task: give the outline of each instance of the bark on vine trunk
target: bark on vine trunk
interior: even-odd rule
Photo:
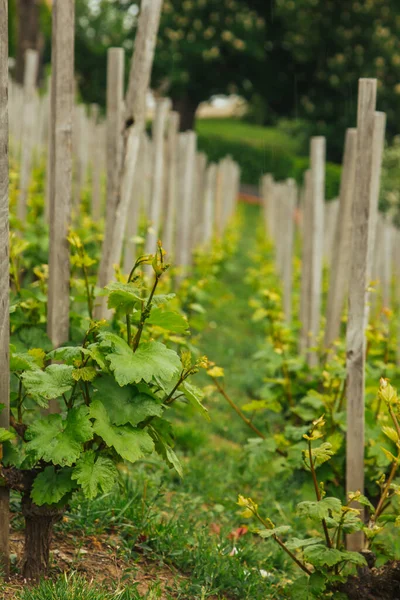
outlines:
[[[193,100],[187,96],[180,96],[182,97],[172,99],[173,106],[173,110],[179,113],[180,117],[180,131],[183,132],[189,130],[194,130],[196,113],[199,103]]]
[[[46,573],[49,565],[50,548],[53,531],[53,525],[61,519],[64,511],[56,508],[44,505],[39,507],[33,503],[30,497],[30,493],[26,492],[22,498],[22,512],[25,519],[25,545],[22,572],[24,578],[37,581]]]

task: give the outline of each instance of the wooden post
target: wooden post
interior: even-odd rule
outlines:
[[[36,83],[38,67],[38,52],[35,50],[27,50],[25,57],[24,90],[24,102],[22,118],[23,125],[21,143],[20,183],[19,187],[20,191],[18,202],[17,215],[23,224],[26,220],[27,206],[27,200],[29,188],[32,163],[32,157],[34,141],[34,131],[37,118],[36,110]]]
[[[216,189],[217,171],[218,167],[214,162],[207,167],[206,174],[205,190],[204,209],[202,223],[203,221],[203,229],[202,244],[207,248],[209,248],[213,237],[214,230],[215,208],[215,199]]]
[[[369,284],[371,277],[375,246],[378,212],[378,203],[383,153],[384,149],[386,124],[386,114],[382,112],[376,111],[374,117],[373,160],[373,175],[371,183],[371,196],[369,220],[368,226],[369,230],[368,258],[367,261],[367,280]]]
[[[335,250],[334,249],[334,241],[336,229],[336,225],[338,217],[339,205],[339,199],[337,198],[325,203],[324,233],[324,259],[326,264],[330,269],[333,254]]]
[[[4,407],[0,414],[0,427],[9,429],[9,421],[10,407],[9,403],[10,389],[9,354],[9,222],[8,159],[8,11],[8,0],[0,0],[0,312],[0,397]],[[0,564],[4,575],[9,576],[9,490],[5,487],[0,487]],[[0,461],[2,457],[2,449],[0,445]]]
[[[90,151],[91,159],[91,182],[92,186],[91,205],[91,213],[94,221],[98,221],[101,217],[101,175],[102,163],[101,159],[102,141],[102,136],[101,127],[99,124],[99,105],[95,104],[91,104],[91,111]]]
[[[353,207],[353,227],[350,274],[349,301],[349,308],[347,328],[347,408],[346,491],[364,491],[364,426],[365,360],[365,333],[367,322],[368,251],[372,193],[374,186],[374,138],[377,83],[376,79],[360,79],[358,97],[357,138],[357,153],[354,202]],[[362,550],[364,536],[361,531],[347,537],[347,545],[350,550]]]
[[[47,332],[54,346],[58,347],[69,339],[69,299],[70,253],[67,238],[71,215],[72,165],[72,131],[74,87],[74,0],[55,0],[53,4],[52,25],[52,81],[51,104],[51,123],[50,134],[52,138],[52,148],[50,178],[50,220],[49,267]]]
[[[340,189],[339,210],[335,233],[334,246],[335,259],[331,265],[327,306],[327,318],[324,343],[327,349],[339,337],[340,333],[341,316],[345,298],[348,292],[350,269],[350,261],[352,226],[352,211],[354,192],[357,151],[357,130],[353,128],[347,130],[346,135]]]
[[[194,234],[192,240],[192,248],[195,249],[201,242],[203,227],[202,219],[204,212],[205,179],[205,176],[207,164],[207,158],[206,154],[200,152],[196,154],[194,197],[192,216],[192,225]]]
[[[167,145],[167,204],[166,217],[164,225],[164,229],[163,242],[169,258],[174,256],[174,242],[173,244],[175,229],[178,188],[177,184],[178,170],[178,139],[179,123],[180,117],[178,112],[171,112],[169,118]]]
[[[150,217],[150,226],[147,233],[145,252],[147,254],[154,254],[157,250],[157,243],[160,230],[160,222],[164,191],[165,163],[165,147],[164,140],[166,125],[170,103],[170,99],[161,99],[157,104],[154,120],[153,129],[153,150],[154,154],[153,171],[153,180],[152,199]]]
[[[324,210],[325,184],[325,159],[326,145],[324,137],[313,137],[311,140],[311,196],[312,200],[311,219],[311,250],[310,255],[311,259],[310,272],[309,309],[309,342],[307,347],[309,348],[316,344],[320,330],[321,305],[322,283],[323,253],[323,232]],[[309,352],[307,356],[307,361],[310,367],[318,365],[318,358],[316,352]]]
[[[301,328],[299,344],[299,351],[304,354],[308,346],[309,318],[309,314],[308,305],[309,301],[310,279],[311,253],[312,246],[311,241],[312,234],[311,233],[312,225],[311,221],[312,203],[311,174],[310,170],[307,170],[304,175],[304,188],[303,219],[302,217],[303,227],[302,254],[301,275],[300,308],[300,316]]]
[[[262,177],[261,182],[262,210],[263,208],[264,225],[265,233],[266,237],[271,238],[271,214],[272,190],[274,183],[273,178],[271,174],[267,174]]]
[[[196,133],[189,131],[182,134],[182,138],[183,144],[180,149],[184,152],[181,157],[183,170],[182,175],[180,201],[180,216],[177,229],[177,240],[176,265],[182,268],[183,275],[191,262],[191,247],[192,225],[191,214],[193,203],[193,190],[196,150]]]
[[[285,212],[284,231],[280,232],[284,241],[282,267],[283,291],[283,305],[286,322],[290,325],[292,317],[292,299],[293,277],[293,260],[294,238],[294,214],[297,201],[297,190],[295,180],[289,179],[286,184],[285,189],[285,196],[284,200]]]
[[[124,238],[126,219],[129,206],[131,185],[136,163],[141,135],[144,129],[145,121],[146,93],[148,88],[153,61],[157,34],[160,19],[162,0],[142,0],[138,23],[134,54],[132,60],[128,88],[125,101],[124,128],[123,133],[123,155],[122,166],[118,175],[119,186],[113,220],[107,219],[98,280],[99,287],[103,287],[113,278],[113,264],[120,264]],[[96,309],[96,317],[101,318],[106,310],[104,301]]]

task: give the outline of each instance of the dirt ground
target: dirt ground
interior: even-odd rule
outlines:
[[[168,590],[169,596],[174,595],[173,591],[178,581],[186,577],[166,565],[149,561],[142,557],[132,562],[121,559],[119,550],[120,542],[118,536],[104,534],[102,536],[79,538],[71,534],[61,535],[56,533],[53,538],[51,557],[51,564],[48,577],[52,579],[65,572],[78,572],[91,581],[95,581],[114,591],[121,587],[137,583],[137,589],[140,594],[144,594],[148,591],[150,586],[156,582],[160,584],[163,591]],[[13,531],[10,539],[11,551],[17,568],[22,559],[24,539],[23,532]],[[15,593],[28,584],[18,575],[13,574],[8,586],[2,596],[2,600],[10,600],[15,598]]]

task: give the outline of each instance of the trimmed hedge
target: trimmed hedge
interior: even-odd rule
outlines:
[[[206,153],[210,162],[217,162],[229,154],[240,166],[242,182],[246,184],[257,185],[262,175],[270,172],[276,180],[283,180],[290,177],[294,178],[301,185],[304,172],[309,166],[309,157],[297,157],[287,149],[280,146],[265,143],[261,145],[226,139],[217,135],[205,135],[198,133],[198,146],[199,150]],[[333,163],[326,163],[326,199],[331,200],[339,195],[341,166]]]

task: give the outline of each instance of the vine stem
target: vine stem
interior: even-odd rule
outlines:
[[[160,277],[160,275],[156,274],[154,283],[149,297],[145,307],[142,311],[140,320],[136,334],[133,341],[133,352],[135,352],[139,345],[145,322],[149,315],[149,311]]]
[[[311,440],[308,440],[308,448],[309,454],[310,468],[311,472],[317,500],[319,503],[321,500],[321,495],[317,479],[316,474],[314,463],[312,457],[312,451]],[[330,538],[326,521],[323,517],[321,520],[327,544],[329,548],[332,548],[332,542]]]
[[[299,560],[276,534],[273,534],[272,537],[278,544],[290,557],[304,572],[310,576],[313,574],[306,566],[306,565]],[[270,529],[267,522],[258,514],[260,513],[252,511],[252,512],[263,525],[267,530]]]

